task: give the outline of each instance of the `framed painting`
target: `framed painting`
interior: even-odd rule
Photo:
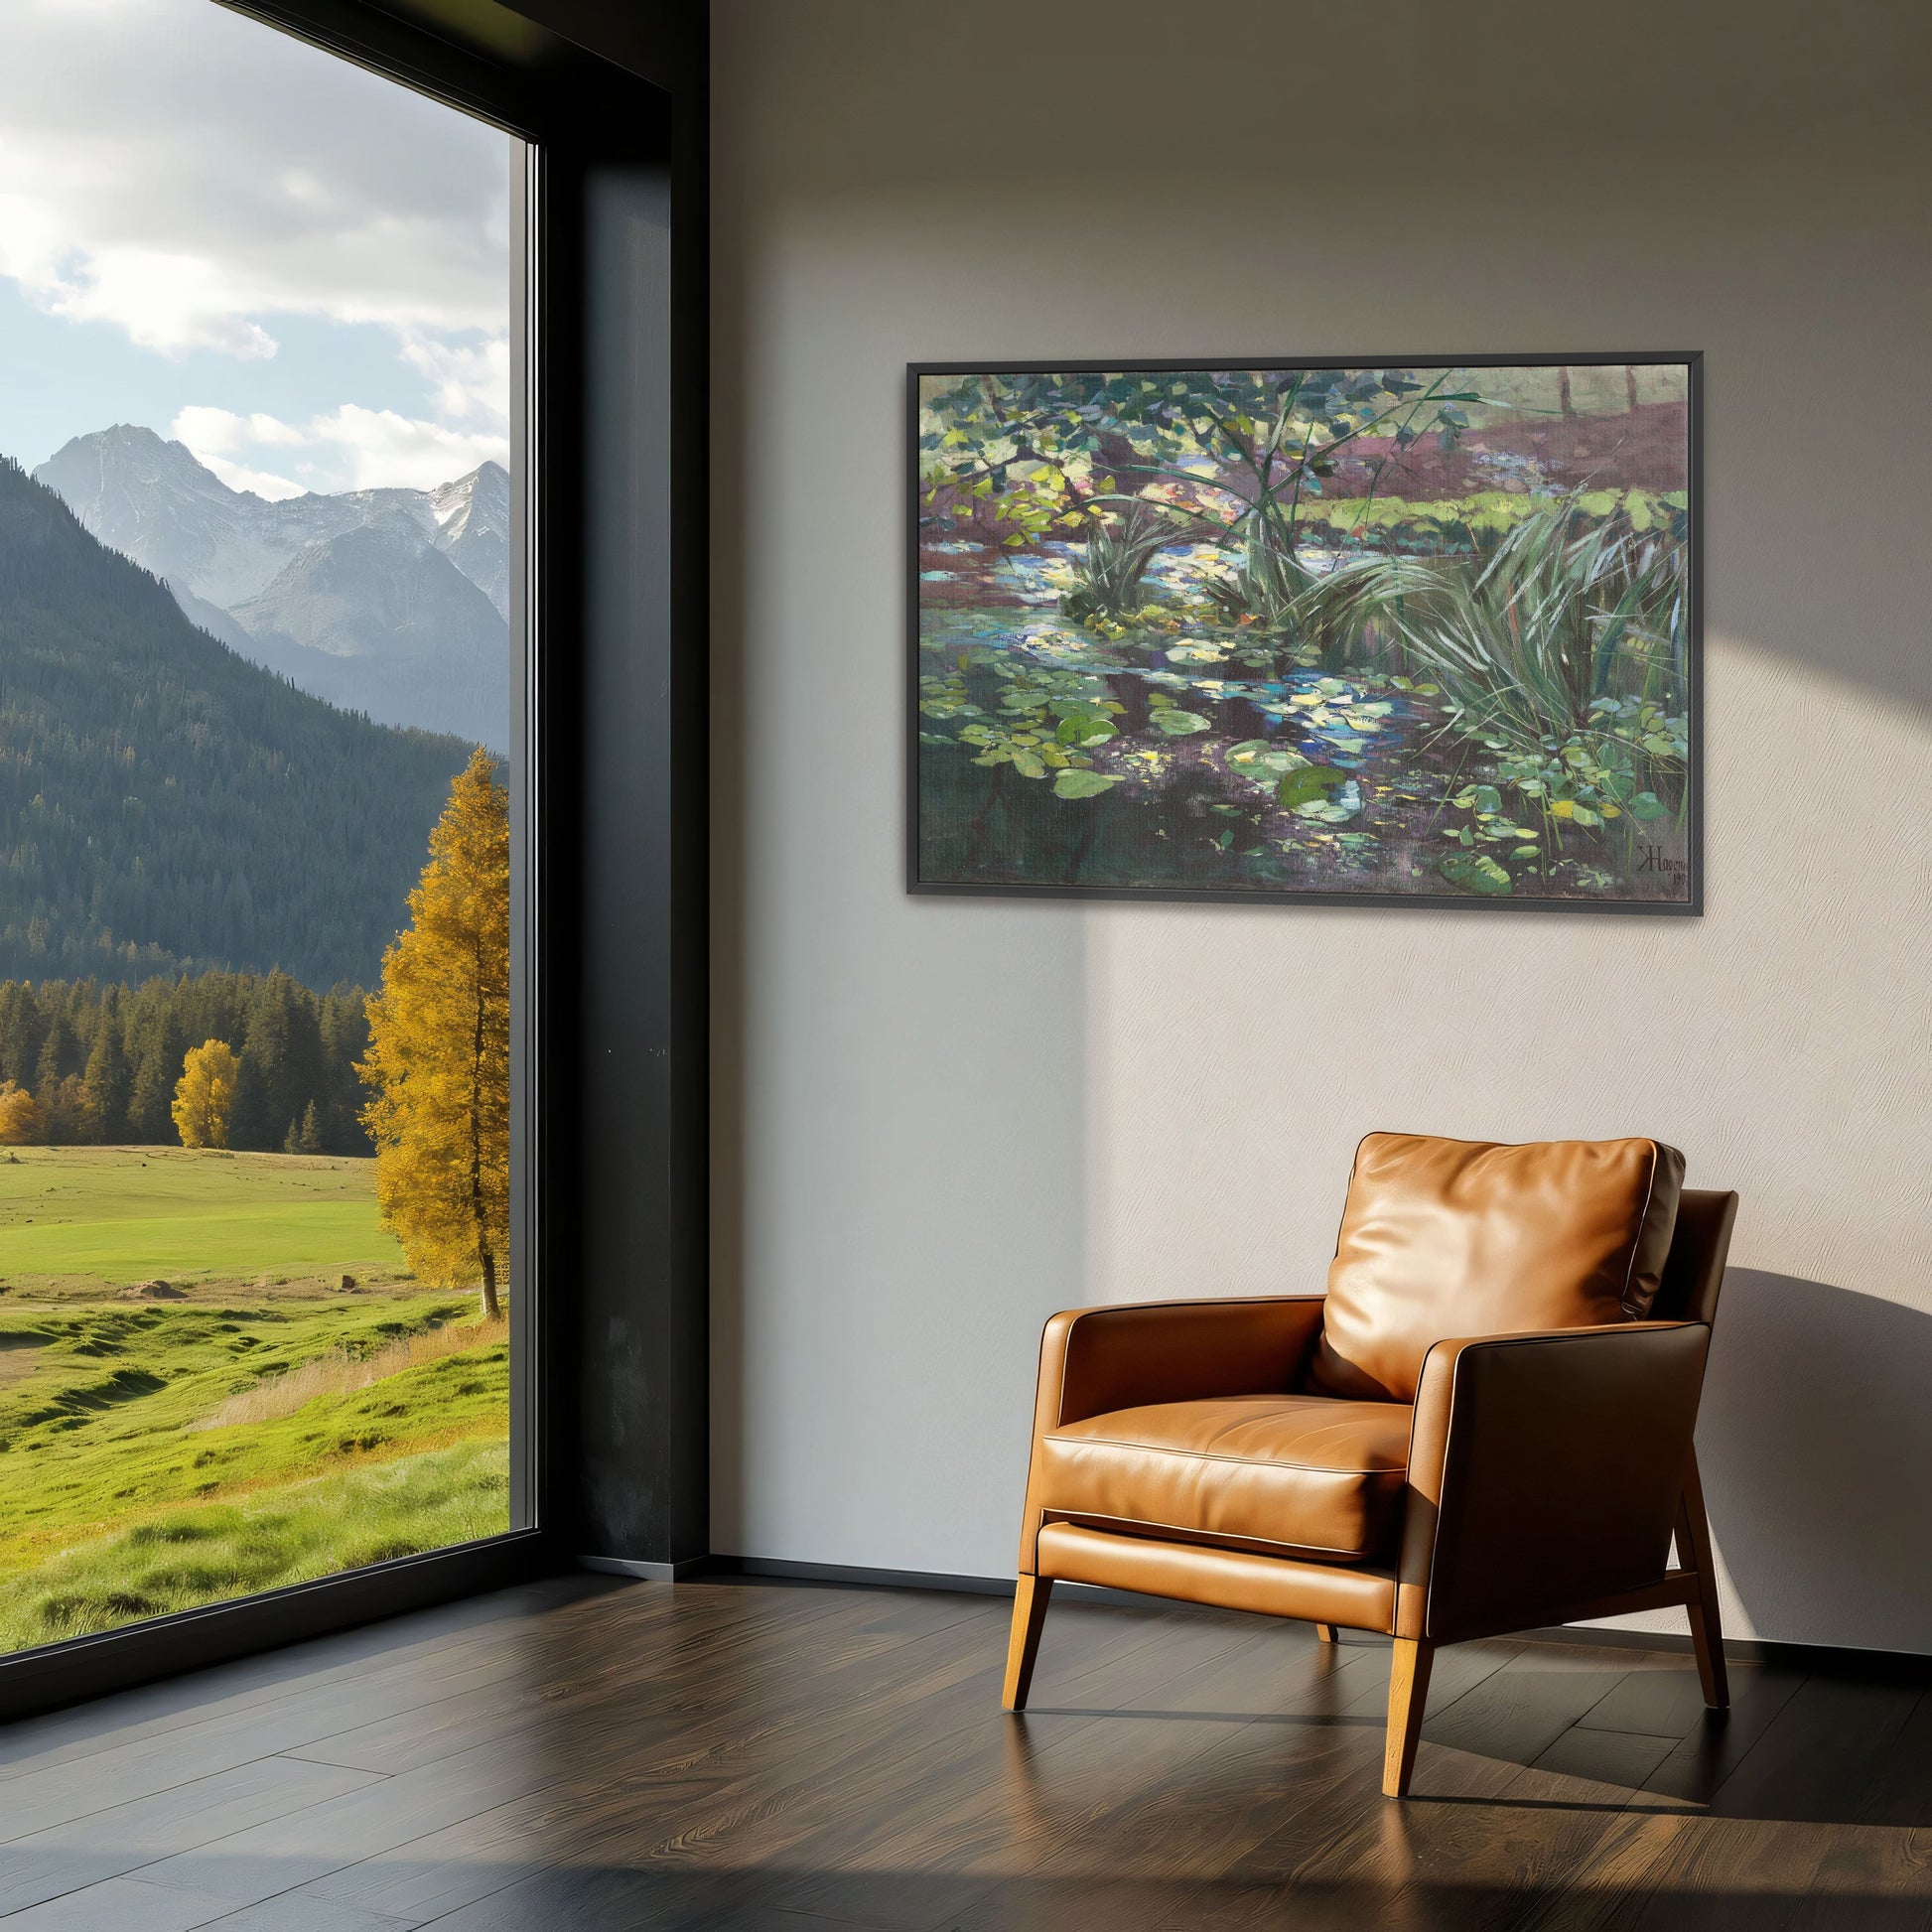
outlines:
[[[915,366],[908,371],[908,887],[918,893],[1524,907],[1689,914],[1701,910],[1701,357],[1689,354],[1357,362]]]

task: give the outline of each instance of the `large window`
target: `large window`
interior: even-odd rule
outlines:
[[[17,1650],[507,1531],[524,1508],[510,1444],[512,1311],[524,1278],[511,1243],[512,1064],[526,1016],[512,1008],[511,938],[525,894],[511,792],[524,784],[520,301],[526,150],[505,133],[205,0],[19,0],[0,71],[0,1651]]]

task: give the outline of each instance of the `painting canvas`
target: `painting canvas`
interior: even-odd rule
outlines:
[[[1700,907],[1698,357],[1192,367],[916,367],[910,371],[910,885],[913,891],[1696,911]]]

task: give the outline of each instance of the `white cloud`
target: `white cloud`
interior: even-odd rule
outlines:
[[[387,325],[403,333],[502,329],[506,304],[508,144],[506,136],[204,0],[93,0],[81,21],[72,0],[9,0],[6,63],[0,67],[0,268],[56,314],[118,323],[136,343],[166,350],[205,346],[252,356],[273,352],[272,318],[297,313]],[[73,112],[75,68],[83,63],[85,114]]]
[[[443,414],[458,419],[481,417],[500,423],[506,422],[509,396],[509,346],[506,336],[495,336],[478,344],[434,340],[422,335],[403,339],[402,356],[426,378]]]
[[[461,432],[438,423],[406,418],[395,412],[370,410],[351,403],[316,420],[312,427],[317,440],[349,456],[354,464],[354,488],[389,483],[427,488],[470,472],[486,460],[508,465],[508,436],[492,431]]]
[[[346,403],[297,426],[258,412],[245,417],[223,409],[197,405],[179,411],[169,432],[230,486],[277,499],[307,490],[335,491],[384,486],[430,488],[468,473],[485,461],[509,462],[508,437],[496,428],[459,430],[442,423]]]
[[[507,455],[508,137],[206,0],[6,0],[6,59],[0,66],[0,267],[46,313],[119,328],[132,343],[171,358],[202,349],[249,361],[276,356],[291,319],[379,326],[393,333],[398,358],[426,384],[425,419],[348,404],[299,425],[190,406],[175,432],[235,486],[270,492],[422,481],[427,469],[477,450]],[[304,403],[344,393],[345,383],[302,384]],[[474,466],[479,455],[428,480],[439,482]],[[273,450],[303,461],[260,460]]]

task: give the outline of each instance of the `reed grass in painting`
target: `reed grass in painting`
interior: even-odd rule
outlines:
[[[1692,365],[1682,361],[1555,366],[916,372],[916,886],[1558,901],[1686,910],[1694,905]]]

